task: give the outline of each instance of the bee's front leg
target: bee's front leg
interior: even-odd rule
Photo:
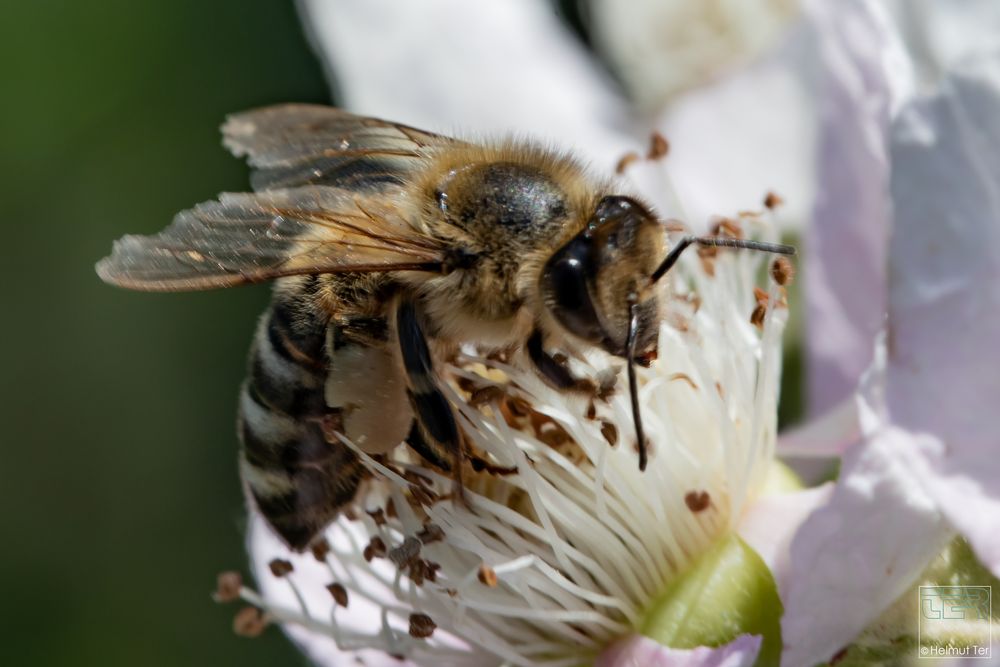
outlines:
[[[415,304],[411,301],[404,299],[396,307],[396,330],[407,381],[407,393],[414,412],[415,420],[406,443],[431,464],[443,470],[451,472],[456,483],[456,492],[461,495],[462,446],[461,435],[457,426],[452,408],[439,387],[430,351]]]
[[[544,379],[552,386],[557,389],[580,392],[588,394],[596,395],[599,389],[595,383],[588,379],[575,377],[563,363],[561,363],[544,349],[543,338],[541,331],[536,329],[527,340],[526,347],[529,358]]]

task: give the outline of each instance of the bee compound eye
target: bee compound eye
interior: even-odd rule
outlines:
[[[542,274],[542,289],[545,302],[555,317],[568,331],[585,340],[598,344],[605,339],[590,293],[589,284],[594,268],[590,259],[591,251],[589,239],[577,237],[554,255],[547,264]]]

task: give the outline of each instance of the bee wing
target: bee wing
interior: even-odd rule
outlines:
[[[395,123],[356,115],[333,107],[287,103],[230,115],[223,126],[224,145],[239,157],[246,156],[254,170],[251,176],[252,187],[257,191],[306,185],[331,185],[356,191],[375,190],[403,183],[408,173],[420,168],[421,164],[435,149],[462,144],[463,142]]]
[[[368,197],[342,189],[326,187],[306,187],[257,193],[228,193],[178,214],[168,228],[153,236],[128,235],[114,243],[112,253],[97,264],[97,272],[104,281],[118,286],[145,291],[178,291],[199,290],[255,283],[287,275],[402,270],[439,271],[445,256],[443,247],[411,224],[393,206],[393,198],[405,196],[399,191]]]

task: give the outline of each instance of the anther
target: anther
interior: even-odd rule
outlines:
[[[613,423],[606,421],[602,421],[601,432],[611,447],[615,447],[618,442],[618,433],[617,428]]]
[[[794,277],[795,269],[791,262],[785,257],[779,257],[772,263],[771,270],[771,275],[775,282],[782,286],[788,285]]]
[[[628,168],[628,167],[641,159],[640,155],[634,151],[630,151],[621,157],[616,164],[615,169],[615,173],[618,175],[623,175]]]
[[[290,561],[281,559],[274,559],[269,564],[269,568],[272,574],[276,577],[281,578],[294,571],[294,567]]]
[[[437,626],[434,622],[428,615],[421,613],[412,613],[409,618],[409,634],[415,638],[422,639],[431,637]]]
[[[498,578],[495,570],[484,563],[480,565],[478,573],[478,580],[486,586],[492,588],[498,586]]]
[[[348,594],[346,589],[341,583],[334,582],[326,586],[327,590],[329,591],[337,605],[346,608],[348,605]]]
[[[649,150],[647,154],[647,159],[652,160],[657,160],[664,157],[669,153],[670,147],[670,142],[661,133],[654,131],[651,136]]]
[[[692,513],[698,513],[703,511],[709,507],[711,503],[711,498],[708,492],[704,491],[689,491],[685,496],[685,504]]]
[[[325,538],[321,538],[310,547],[311,553],[318,562],[326,562],[326,559],[331,550],[330,544]]]
[[[267,627],[267,620],[261,610],[255,607],[247,606],[235,614],[233,621],[233,630],[236,635],[243,637],[251,638],[259,636]]]
[[[233,571],[227,571],[219,574],[217,578],[217,588],[213,595],[215,601],[221,603],[225,603],[237,600],[240,596],[240,590],[242,586],[242,579],[240,573]]]
[[[377,536],[373,536],[363,551],[363,556],[366,562],[370,562],[373,558],[381,558],[385,557],[387,553],[387,549],[385,544],[381,537]]]

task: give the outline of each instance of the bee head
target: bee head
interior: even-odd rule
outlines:
[[[629,326],[633,313],[639,318],[635,349],[639,359],[650,353],[655,345],[659,319],[659,304],[654,295],[639,300],[663,254],[664,229],[652,214],[637,201],[623,196],[605,196],[597,202],[585,228],[554,254],[545,265],[541,277],[541,289],[545,305],[560,324],[574,336],[596,345],[617,356],[627,357]]]

